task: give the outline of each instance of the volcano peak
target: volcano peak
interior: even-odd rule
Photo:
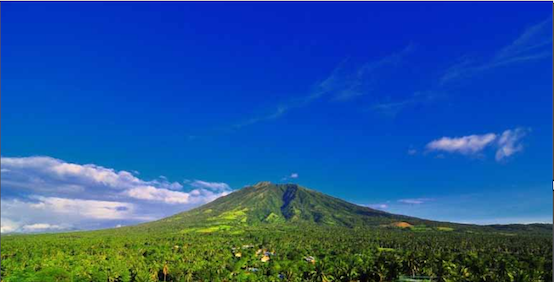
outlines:
[[[253,187],[260,188],[273,185],[270,181],[262,181],[260,182],[259,182],[252,186]]]

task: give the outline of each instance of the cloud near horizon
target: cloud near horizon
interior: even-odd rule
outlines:
[[[500,134],[493,133],[489,133],[478,135],[475,134],[461,137],[443,137],[432,141],[427,144],[425,148],[429,151],[434,151],[452,153],[456,153],[468,156],[479,156],[488,147],[495,147],[496,151],[495,156],[495,160],[499,162],[523,150],[523,146],[521,143],[521,139],[526,135],[529,130],[521,128],[512,129],[506,130]]]
[[[412,199],[402,199],[398,200],[398,203],[414,205],[420,205],[433,200],[434,199],[428,198],[414,198]]]
[[[230,193],[232,189],[226,183],[197,180],[183,183],[171,182],[164,177],[149,181],[144,180],[127,171],[119,171],[92,164],[80,165],[49,157],[40,156],[16,158],[1,157],[1,188],[3,193],[1,201],[2,215],[2,233],[11,232],[30,232],[60,230],[91,229],[105,227],[112,227],[118,224],[130,224],[164,217],[203,204]]]
[[[395,214],[407,215],[424,219],[471,224],[519,224],[542,223],[552,224],[552,218],[538,212],[534,212],[529,215],[519,215],[517,212],[506,215],[506,210],[514,208],[513,202],[517,200],[521,206],[534,207],[538,205],[549,205],[549,198],[535,199],[528,194],[535,193],[528,190],[523,190],[506,187],[502,189],[503,193],[498,194],[498,191],[484,191],[476,193],[455,194],[438,196],[439,195],[428,195],[420,197],[393,199],[372,204],[363,204],[361,205]],[[498,207],[490,209],[491,201],[496,201]],[[472,206],[472,209],[468,209],[467,206]],[[550,207],[552,203],[550,199]]]
[[[381,210],[385,210],[389,208],[389,205],[387,204],[371,204],[367,205],[363,205],[373,209]]]
[[[388,210],[393,207],[396,207],[404,205],[421,205],[430,202],[434,201],[436,199],[430,198],[408,198],[406,199],[399,199],[394,201],[390,201],[390,200],[385,202],[373,204],[362,204],[362,206],[364,206],[375,209],[380,210],[384,210],[382,211]]]

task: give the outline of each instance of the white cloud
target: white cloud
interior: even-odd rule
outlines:
[[[497,151],[495,157],[498,162],[518,152],[523,150],[523,145],[519,143],[520,139],[526,135],[526,131],[521,128],[517,128],[513,130],[507,130],[503,132],[500,136],[498,140],[498,145],[499,147]]]
[[[440,151],[444,151],[454,153],[454,152],[468,155],[475,154],[480,152],[487,146],[491,144],[496,138],[496,134],[492,133],[480,135],[471,135],[467,136],[450,138],[451,137],[443,137],[437,140],[432,141],[426,145],[427,149],[431,150]]]
[[[164,176],[157,180],[147,181],[140,179],[128,171],[118,171],[93,164],[79,165],[48,157],[37,157],[15,158],[1,157],[1,169],[10,170],[9,174],[3,176],[2,185],[13,188],[31,190],[36,193],[44,193],[57,196],[59,193],[70,194],[81,197],[84,195],[90,197],[103,193],[115,197],[123,195],[136,199],[186,204],[192,197],[187,192],[173,191],[182,189],[183,185],[177,182],[169,182]],[[190,185],[198,189],[210,189],[222,192],[232,190],[227,184],[223,183],[201,181],[197,180]],[[202,202],[202,199],[192,199],[196,202]],[[122,191],[120,194],[115,191]]]
[[[51,224],[50,230],[56,230],[55,226],[61,226],[67,229],[95,229],[123,224],[128,225],[148,220],[153,220],[184,211],[233,192],[228,184],[217,182],[209,182],[197,180],[193,182],[185,182],[189,187],[189,191],[183,191],[184,186],[177,182],[170,182],[164,177],[149,181],[137,178],[138,172],[119,171],[92,164],[85,165],[70,163],[50,157],[30,157],[18,158],[2,157],[0,161],[2,172],[1,188],[3,193],[1,201],[2,209],[2,232],[29,232],[38,230],[41,225],[34,224]],[[11,198],[4,196],[9,194]]]
[[[441,151],[451,153],[457,153],[465,155],[476,155],[482,153],[488,146],[496,148],[495,160],[501,161],[514,154],[523,150],[523,146],[520,142],[529,130],[522,128],[514,128],[516,129],[506,130],[500,134],[490,133],[479,135],[472,135],[460,137],[444,137],[432,141],[425,146],[430,151]]]
[[[299,178],[299,174],[297,173],[291,173],[291,174],[282,178],[281,177],[281,181],[287,181],[295,179],[298,179]]]
[[[49,157],[39,156],[37,157],[28,157],[18,158],[2,157],[1,162],[2,170],[10,170],[8,181],[17,181],[20,187],[26,187],[30,189],[59,189],[60,186],[71,185],[75,187],[92,186],[101,186],[109,188],[122,190],[142,185],[153,184],[160,188],[175,189],[179,189],[184,186],[176,182],[168,182],[166,179],[150,181],[145,181],[135,177],[132,173],[125,171],[116,171],[112,169],[92,164],[81,165],[65,162],[61,160]],[[47,184],[55,184],[51,187]]]
[[[11,158],[1,157],[1,163],[2,167],[11,170],[16,170],[21,173],[32,172],[38,176],[47,177],[61,181],[70,181],[82,183],[96,183],[114,188],[121,189],[128,187],[134,183],[140,182],[140,180],[134,177],[131,173],[124,171],[116,172],[112,169],[108,169],[103,167],[90,164],[84,165],[80,165],[64,162],[60,160],[48,157],[39,157]]]
[[[103,222],[109,222],[115,220],[120,220],[132,222],[138,222],[156,219],[153,217],[137,213],[137,208],[133,203],[86,200],[52,197],[31,196],[27,199],[1,199],[2,219],[2,233],[52,231],[80,229],[93,229],[101,227]]]
[[[143,186],[137,187],[125,191],[125,194],[130,197],[143,200],[148,200],[159,201],[164,202],[170,204],[185,204],[190,202],[190,193],[181,192],[168,190],[169,189],[158,188],[151,186]]]
[[[89,200],[72,199],[53,197],[38,197],[39,201],[36,203],[30,203],[29,207],[33,209],[50,211],[55,213],[64,214],[78,215],[84,218],[101,219],[127,219],[132,217],[135,207],[132,203]]]
[[[43,222],[39,223],[27,224],[22,223],[24,221],[15,221],[10,219],[6,217],[1,217],[1,224],[0,233],[28,232],[34,232],[55,231],[66,230],[70,229],[70,225],[66,224],[52,224]]]

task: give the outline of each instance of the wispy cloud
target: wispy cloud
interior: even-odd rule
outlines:
[[[433,201],[433,199],[429,198],[414,198],[412,199],[402,199],[398,200],[398,203],[414,205],[420,205],[426,203],[430,201]]]
[[[232,125],[232,129],[233,129],[237,130],[242,128],[248,126],[261,122],[276,119],[280,117],[290,110],[294,108],[302,106],[304,104],[296,104],[291,103],[279,106],[273,111],[268,114],[256,117],[251,118],[246,120]]]
[[[446,69],[435,83],[431,83],[431,87],[423,90],[414,90],[412,95],[398,95],[393,100],[385,93],[390,90],[390,83],[398,78],[399,67],[403,64],[406,57],[415,52],[415,44],[410,44],[401,50],[379,59],[359,64],[352,58],[345,59],[335,67],[329,76],[317,83],[310,93],[284,102],[266,113],[233,124],[230,129],[236,130],[265,121],[274,120],[282,117],[291,110],[308,106],[313,102],[327,97],[329,101],[340,102],[346,102],[369,94],[373,97],[368,109],[384,115],[394,117],[400,112],[408,108],[435,102],[438,98],[446,95],[447,90],[444,86],[451,82],[472,77],[478,73],[498,67],[540,59],[551,56],[551,51],[548,47],[552,44],[552,37],[549,28],[553,19],[549,18],[524,30],[515,40],[495,52],[486,60],[480,60],[469,56],[465,56]],[[383,86],[383,81],[389,81],[388,87]]]
[[[495,157],[498,162],[514,154],[523,150],[523,146],[519,141],[527,134],[527,130],[521,128],[517,128],[513,130],[506,130],[499,136],[498,141],[498,148]]]
[[[2,167],[1,178],[3,196],[1,200],[2,208],[2,220],[6,219],[6,225],[2,227],[3,232],[14,232],[6,230],[14,230],[19,232],[38,231],[48,223],[52,231],[56,225],[66,229],[70,228],[83,229],[99,226],[114,226],[113,220],[126,224],[159,218],[183,211],[230,193],[232,189],[226,183],[197,180],[183,183],[171,182],[165,177],[149,181],[138,178],[136,173],[115,170],[92,164],[76,164],[49,157],[30,157],[18,158],[2,157],[0,162]],[[6,199],[5,194],[14,196]]]
[[[416,106],[428,104],[435,101],[440,97],[445,97],[447,92],[451,90],[447,85],[453,82],[468,79],[480,73],[499,67],[503,67],[518,63],[523,63],[546,58],[552,56],[552,51],[550,47],[552,43],[552,19],[549,18],[524,30],[515,40],[489,55],[489,58],[484,60],[472,57],[467,55],[457,60],[440,75],[438,82],[432,83],[430,88],[424,91],[415,91],[413,95],[406,97],[389,101],[380,101],[370,106],[370,110],[389,116],[395,116],[405,109]]]
[[[506,130],[500,134],[492,133],[488,133],[479,135],[475,134],[461,137],[444,137],[431,141],[426,146],[427,151],[435,151],[451,153],[456,153],[469,156],[474,156],[479,155],[488,147],[495,147],[496,149],[495,160],[501,161],[524,149],[521,140],[529,131],[529,129],[521,128],[512,129]]]
[[[213,190],[218,191],[227,191],[231,190],[231,188],[228,184],[220,182],[210,182],[199,180],[195,180],[189,185],[196,188]]]
[[[391,96],[390,92],[394,90],[398,81],[409,74],[410,65],[406,61],[407,57],[416,53],[416,45],[411,43],[400,50],[383,57],[369,61],[350,58],[344,59],[333,69],[329,75],[315,84],[311,91],[280,103],[271,110],[217,129],[221,131],[238,130],[256,124],[281,118],[294,109],[302,108],[325,98],[329,102],[346,102],[365,97],[372,97],[361,103],[366,109],[385,116],[394,117],[401,112],[409,108],[434,103],[438,100],[448,96],[453,82],[469,78],[479,73],[498,67],[541,59],[551,56],[551,51],[549,47],[552,43],[552,39],[550,27],[553,19],[549,18],[524,30],[516,39],[494,51],[485,60],[466,55],[456,61],[450,66],[433,78],[428,78],[428,88],[418,89],[418,86],[403,83],[405,87],[397,91],[407,92]],[[188,140],[195,140],[201,136],[189,135]],[[405,91],[411,87],[414,91]]]
[[[316,84],[310,93],[289,100],[281,104],[266,114],[255,117],[233,124],[231,128],[235,130],[261,122],[276,119],[281,117],[291,110],[307,106],[316,101],[325,97],[334,102],[345,102],[370,93],[374,84],[378,81],[383,70],[393,69],[399,66],[405,56],[413,52],[415,45],[411,43],[401,50],[379,59],[360,64],[349,58],[345,59],[339,63],[327,77]]]
[[[387,115],[391,116],[395,116],[401,111],[407,107],[417,104],[417,100],[412,97],[405,100],[396,102],[382,103],[377,103],[372,106],[371,109],[377,112]]]
[[[413,53],[416,48],[414,44],[410,44],[401,50],[377,60],[358,65],[353,63],[347,64],[352,60],[347,60],[337,67],[333,73],[325,80],[319,86],[323,92],[332,94],[332,101],[347,101],[370,93],[375,87],[383,72],[394,72],[397,67],[399,67],[407,55]]]
[[[517,61],[523,58],[534,57],[538,55],[544,54],[545,48],[552,44],[552,18],[549,18],[524,30],[522,34],[510,44],[501,49],[495,56],[493,60],[497,62],[508,61]]]
[[[480,73],[494,68],[546,58],[552,55],[551,45],[552,43],[552,17],[541,22],[531,26],[526,29],[512,42],[501,48],[485,60],[480,60],[466,56],[446,70],[440,80],[441,85],[457,80],[469,78]]]

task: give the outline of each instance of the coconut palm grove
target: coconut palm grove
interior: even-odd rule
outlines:
[[[0,282],[310,282],[553,282],[552,167],[553,16],[551,2],[294,2],[232,2],[114,1],[1,2],[1,76],[0,237]]]

